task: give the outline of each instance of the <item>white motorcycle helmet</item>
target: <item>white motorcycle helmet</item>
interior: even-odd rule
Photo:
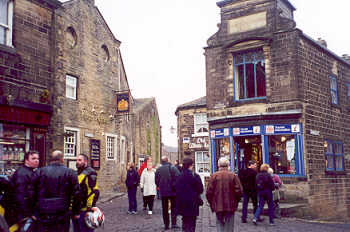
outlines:
[[[102,211],[97,207],[95,207],[91,208],[92,211],[87,212],[85,215],[85,222],[87,226],[91,229],[96,229],[104,224],[104,215]]]

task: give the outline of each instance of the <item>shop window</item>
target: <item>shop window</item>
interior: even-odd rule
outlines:
[[[215,140],[216,158],[216,166],[218,161],[221,157],[223,157],[227,158],[230,162],[231,165],[230,152],[230,142],[229,138],[223,138],[221,139],[217,139]]]
[[[64,145],[64,157],[67,158],[75,158],[79,152],[79,129],[71,128],[65,128]]]
[[[275,174],[293,174],[291,175],[297,174],[296,169],[296,150],[295,135],[272,135],[268,137],[269,155],[270,165],[274,170]]]
[[[0,0],[0,44],[13,47],[12,46],[12,30],[13,10],[13,0]]]
[[[337,81],[336,77],[332,76],[330,76],[330,84],[331,100],[332,104],[338,104],[338,94],[337,85]]]
[[[69,75],[66,75],[66,97],[72,99],[76,100],[77,98],[77,78]]]
[[[106,137],[106,156],[107,160],[115,160],[116,155],[116,147],[117,137],[116,135],[108,134]]]
[[[195,134],[208,133],[208,126],[207,117],[206,113],[197,113],[199,114],[194,114],[194,128]]]
[[[344,160],[343,147],[341,142],[333,141],[332,141],[329,140],[324,142],[325,157],[326,167],[326,171],[344,171]]]
[[[200,174],[209,173],[210,173],[210,157],[208,152],[206,151],[198,151],[200,152],[195,152],[195,161],[196,173]]]
[[[22,126],[7,124],[0,123],[0,174],[11,174],[12,169],[14,169],[21,165],[24,159],[25,152],[29,151],[30,141],[30,129]]]
[[[242,54],[238,54],[234,56],[235,68],[234,72],[235,100],[253,99],[262,98],[266,98],[266,88],[265,65],[263,50],[258,51],[250,52]]]

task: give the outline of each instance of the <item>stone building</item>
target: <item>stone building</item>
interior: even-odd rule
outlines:
[[[0,3],[0,172],[3,173],[8,170],[17,168],[22,162],[24,158],[24,153],[30,150],[38,150],[40,153],[40,164],[44,165],[47,152],[50,148],[50,140],[47,135],[50,126],[50,122],[52,114],[52,99],[51,89],[53,85],[54,71],[53,59],[55,52],[55,45],[53,40],[55,33],[55,10],[60,6],[60,2],[53,0],[1,0]]]
[[[349,113],[350,99],[350,64],[347,56],[341,57],[330,51],[324,41],[315,41],[297,28],[293,16],[295,9],[288,0],[226,0],[217,2],[217,6],[221,8],[221,19],[218,32],[209,38],[205,50],[206,66],[207,118],[210,128],[212,171],[217,170],[217,159],[221,156],[227,156],[231,162],[231,170],[238,171],[246,167],[248,160],[254,159],[260,163],[269,163],[276,173],[280,175],[287,188],[286,198],[304,200],[308,205],[308,215],[327,218],[350,218],[350,212],[350,117]]]
[[[178,150],[180,163],[183,158],[190,157],[194,162],[194,169],[201,177],[204,184],[204,178],[210,176],[210,166],[209,143],[209,129],[207,121],[207,115],[206,98],[205,96],[187,103],[181,105],[177,107],[175,114],[177,117]]]
[[[162,154],[160,155],[168,157],[170,163],[174,164],[177,160],[179,160],[181,164],[181,161],[178,156],[178,148],[176,147],[168,146],[164,144],[162,144]]]
[[[152,157],[153,162],[154,166],[160,163],[161,149],[161,129],[158,111],[155,98],[146,98],[144,99],[134,99],[134,109],[133,107],[134,115],[134,122],[135,126],[133,127],[135,131],[133,133],[134,137],[135,151],[135,161],[138,166],[142,163],[145,157],[148,156]]]
[[[99,183],[103,192],[123,187],[127,163],[134,160],[132,111],[133,107],[133,99],[131,95],[120,51],[120,41],[115,38],[93,0],[72,0],[63,3],[61,8],[57,9],[56,14],[55,49],[54,66],[55,81],[52,92],[54,97],[53,106],[53,116],[51,121],[50,134],[53,149],[63,150],[66,163],[68,167],[75,168],[76,156],[81,153],[90,155],[90,163],[92,167],[98,170]],[[119,102],[119,97],[124,98]]]

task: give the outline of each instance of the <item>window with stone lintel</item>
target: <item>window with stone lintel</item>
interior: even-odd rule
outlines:
[[[259,49],[260,50],[256,50],[243,53],[239,53],[233,54],[234,68],[234,73],[233,71],[234,79],[234,99],[235,101],[266,98],[266,87],[265,64],[265,60],[263,50]]]

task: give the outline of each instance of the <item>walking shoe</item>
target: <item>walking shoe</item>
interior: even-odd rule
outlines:
[[[138,213],[135,211],[130,212],[135,215],[136,214]]]
[[[257,226],[257,220],[255,218],[252,220],[253,224]]]
[[[132,214],[132,212],[128,210],[127,213],[128,214]]]
[[[148,211],[148,215],[152,215],[152,211]]]
[[[268,224],[271,226],[275,226],[275,224],[273,223]]]

